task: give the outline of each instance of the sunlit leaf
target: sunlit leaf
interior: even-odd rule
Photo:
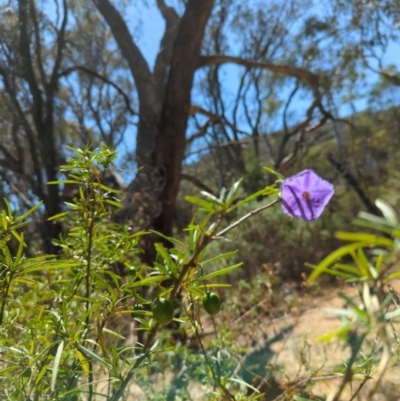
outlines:
[[[52,372],[51,383],[51,391],[55,391],[56,381],[57,377],[60,363],[62,354],[64,347],[64,341],[61,341],[57,348],[57,351],[54,359]]]
[[[237,269],[243,265],[243,262],[224,268],[208,274],[200,278],[200,281],[210,280],[216,277],[220,276],[225,275]]]

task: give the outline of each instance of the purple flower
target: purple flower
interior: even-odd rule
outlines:
[[[324,209],[334,194],[334,187],[332,184],[318,176],[313,170],[307,169],[289,178],[285,179],[281,187],[282,209],[285,214],[306,221],[312,221],[318,218],[322,213]]]

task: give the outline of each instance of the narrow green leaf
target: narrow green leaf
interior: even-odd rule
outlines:
[[[40,201],[25,213],[17,218],[16,221],[25,221],[27,218],[29,216],[41,206],[43,202],[41,201]]]
[[[164,275],[158,275],[160,276],[149,277],[130,284],[129,288],[133,288],[151,285],[157,283],[166,279],[168,277]]]
[[[201,191],[201,194],[209,199],[214,203],[220,205],[224,204],[223,203],[223,201],[215,196],[205,191]]]
[[[394,227],[398,225],[398,219],[396,214],[392,207],[385,201],[381,199],[376,199],[375,204],[381,211],[387,221],[390,225]]]
[[[121,208],[121,202],[119,201],[108,199],[107,198],[104,202],[112,206],[119,208]]]
[[[187,246],[186,244],[176,238],[167,236],[157,231],[153,230],[149,230],[149,232],[150,232],[157,235],[166,240],[178,246],[186,248]],[[144,231],[143,233],[145,233]]]
[[[398,271],[390,274],[385,278],[383,280],[384,283],[387,283],[399,277],[400,277],[400,271]]]
[[[228,205],[229,206],[232,202],[239,188],[242,181],[242,178],[234,183],[230,189],[226,198],[226,202]]]
[[[344,271],[349,273],[353,275],[354,276],[361,277],[363,276],[359,269],[356,268],[356,267],[349,265],[340,263],[336,263],[333,267],[335,269]]]
[[[21,241],[19,243],[17,254],[15,258],[15,264],[19,264],[19,263],[21,260],[22,255],[24,247],[24,233],[21,233]]]
[[[35,285],[39,284],[39,283],[33,280],[29,279],[25,277],[15,277],[13,280],[13,282],[17,282],[30,285]]]
[[[50,181],[46,183],[50,185],[69,184],[82,184],[78,181],[72,180],[59,180],[57,181]]]
[[[72,211],[66,211],[55,215],[48,218],[48,221],[56,220],[57,219],[61,219],[66,216],[72,213],[70,212]]]
[[[54,361],[52,372],[51,383],[51,391],[55,391],[56,381],[57,377],[60,363],[62,354],[64,347],[64,341],[61,341],[59,345],[58,346]]]
[[[279,194],[279,189],[278,189],[273,186],[269,186],[264,188],[257,192],[250,195],[244,199],[238,202],[234,205],[228,209],[228,212],[240,207],[245,204],[249,203],[251,201],[256,199],[261,196],[265,197],[271,195],[275,194]]]
[[[279,179],[281,180],[285,180],[285,176],[283,176],[283,175],[272,168],[267,166],[264,166],[263,169],[270,173],[274,175]]]
[[[393,240],[392,240],[388,238],[371,234],[359,232],[354,233],[348,232],[342,232],[340,231],[335,233],[335,237],[341,240],[350,241],[362,241],[370,244],[371,245],[375,245],[378,243],[382,245],[390,247],[393,246]]]
[[[235,255],[238,251],[236,250],[234,251],[229,252],[222,254],[220,254],[214,257],[201,262],[202,265],[204,265],[208,263],[216,262],[221,259],[227,259]]]
[[[203,211],[213,211],[214,209],[214,205],[206,200],[192,196],[185,196],[185,200],[189,202],[189,203],[196,204],[200,206],[201,206]]]
[[[358,242],[353,244],[347,245],[340,248],[333,252],[329,255],[319,264],[315,268],[308,278],[308,282],[312,282],[316,280],[320,275],[324,273],[325,270],[338,260],[356,250],[363,247],[369,244],[365,242]]]
[[[107,368],[110,369],[112,368],[112,365],[107,362],[101,357],[95,353],[91,350],[87,348],[76,342],[75,344],[74,342],[75,347],[84,354],[91,359],[92,359],[96,361]]]
[[[260,393],[260,391],[256,388],[252,386],[248,383],[240,379],[238,379],[231,377],[232,378],[227,378],[227,381],[234,382],[251,389],[252,390],[257,393]]]
[[[384,316],[385,320],[390,320],[399,316],[400,316],[400,308],[397,309],[392,311],[385,314]]]
[[[243,262],[242,262],[235,265],[218,270],[214,272],[208,274],[200,278],[200,281],[209,280],[211,279],[219,276],[228,274],[228,273],[233,271],[242,266]]]
[[[205,292],[199,288],[197,287],[191,286],[187,286],[186,289],[188,291],[194,295],[199,297],[202,298],[205,294]]]
[[[166,263],[170,271],[174,277],[177,277],[178,273],[178,268],[174,261],[172,259],[169,253],[161,243],[157,243],[154,245],[157,252]]]

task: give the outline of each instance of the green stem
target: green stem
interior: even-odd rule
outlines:
[[[197,258],[201,253],[213,240],[220,239],[230,231],[238,226],[246,220],[255,215],[273,206],[281,201],[281,197],[279,197],[270,203],[252,211],[247,214],[221,231],[215,234],[221,224],[223,215],[221,214],[211,234],[205,234],[201,238],[192,255],[188,261],[182,266],[182,269],[178,279],[176,280],[169,299],[173,302],[180,290],[186,276],[190,268],[197,266]],[[135,371],[149,355],[149,351],[154,341],[159,328],[159,324],[156,324],[150,331],[143,349],[143,354],[138,358],[133,366],[129,371],[127,375],[109,401],[116,401],[120,399],[133,376]]]

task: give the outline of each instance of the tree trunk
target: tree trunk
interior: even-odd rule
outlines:
[[[200,51],[206,25],[211,13],[214,0],[188,0],[183,16],[179,19],[178,14],[171,8],[166,6],[163,1],[156,2],[167,23],[160,52],[157,58],[154,73],[150,71],[146,62],[132,38],[125,22],[120,14],[109,0],[92,0],[109,25],[123,55],[126,59],[136,84],[140,105],[140,119],[137,136],[136,159],[139,169],[135,178],[127,188],[122,210],[116,215],[116,220],[121,223],[130,223],[142,229],[152,228],[166,235],[172,235],[174,205],[179,188],[182,161],[184,157],[186,131],[191,99],[191,91],[195,72],[200,62]],[[156,239],[152,238],[150,247],[146,245],[145,249],[147,253]]]
[[[173,217],[175,202],[179,188],[182,161],[184,157],[186,139],[185,137],[191,99],[191,91],[194,75],[199,63],[201,46],[206,24],[211,13],[213,0],[189,0],[185,12],[181,20],[170,66],[170,70],[156,142],[155,154],[157,167],[165,174],[165,185],[159,197],[162,209],[160,215],[154,220],[153,225],[155,229],[167,235],[172,235]]]

